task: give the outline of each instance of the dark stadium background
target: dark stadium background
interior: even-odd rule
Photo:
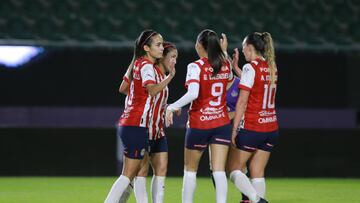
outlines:
[[[313,0],[297,1],[293,0],[255,1],[206,1],[198,0],[190,1],[176,0],[156,1],[77,0],[54,1],[42,0],[3,0],[0,5],[0,45],[27,45],[43,47],[45,51],[28,63],[16,69],[0,66],[0,176],[36,175],[57,176],[112,176],[118,173],[116,157],[116,134],[115,123],[121,112],[125,97],[119,94],[117,90],[123,75],[132,57],[132,47],[135,39],[143,29],[155,29],[163,35],[164,39],[175,43],[179,50],[176,78],[170,84],[170,103],[186,92],[183,86],[187,64],[197,59],[194,44],[197,35],[202,29],[209,28],[219,33],[226,33],[229,40],[229,54],[235,46],[241,49],[242,38],[252,31],[267,31],[271,33],[275,42],[279,75],[279,84],[277,94],[277,103],[281,128],[280,142],[273,154],[267,172],[270,177],[360,177],[360,163],[357,149],[360,141],[359,119],[360,111],[360,21],[360,3],[355,0]],[[184,115],[174,127],[167,130],[169,142],[169,175],[176,176],[182,175]],[[205,156],[199,171],[200,176],[209,174],[207,161]],[[243,57],[240,63],[245,64]]]

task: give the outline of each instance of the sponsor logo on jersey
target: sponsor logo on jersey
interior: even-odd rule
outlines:
[[[224,117],[225,117],[225,115],[223,111],[221,114],[215,115],[204,115],[200,116],[200,120],[203,121],[209,121],[217,119]]]
[[[267,116],[271,116],[276,114],[276,111],[275,110],[271,111],[270,111],[262,110],[264,111],[260,111],[259,114],[259,115],[263,117]]]
[[[263,118],[259,118],[258,121],[260,124],[269,123],[278,121],[277,120],[277,118],[275,114],[274,116],[270,117]]]
[[[211,72],[212,73],[213,72],[213,68],[211,67],[208,68],[207,66],[205,69],[206,72]]]
[[[200,111],[203,115],[210,115],[219,114],[223,112],[223,106],[219,108],[215,107],[206,107],[205,109],[201,108]]]
[[[260,67],[260,71],[263,72],[267,72],[265,73],[269,72],[269,69],[266,67]]]
[[[221,74],[217,74],[214,76],[209,76],[210,80],[217,80],[224,79],[228,79],[230,74],[228,73],[219,73]]]
[[[127,113],[123,113],[121,116],[121,118],[125,118],[124,119],[129,117],[129,114]]]
[[[122,118],[128,118],[130,113],[130,112],[135,108],[131,106],[127,106],[127,108],[125,108],[123,113],[121,117]]]

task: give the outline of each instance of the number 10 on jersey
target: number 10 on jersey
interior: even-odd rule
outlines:
[[[265,84],[264,87],[264,91],[263,102],[262,109],[266,109],[267,108],[271,109],[275,108],[275,100],[276,88],[276,84]]]

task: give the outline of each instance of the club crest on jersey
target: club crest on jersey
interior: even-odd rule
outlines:
[[[231,92],[231,96],[233,97],[237,97],[238,96],[238,92],[234,90]]]
[[[140,153],[142,157],[143,156],[145,155],[145,148],[143,148]]]

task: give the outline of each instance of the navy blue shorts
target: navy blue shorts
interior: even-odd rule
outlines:
[[[238,149],[250,152],[254,152],[258,149],[266,151],[271,152],[273,148],[277,143],[278,142],[279,132],[278,130],[270,132],[258,132],[241,129],[236,137],[236,145]]]
[[[185,147],[188,149],[203,150],[207,148],[209,144],[217,144],[230,145],[231,143],[231,126],[232,125],[228,124],[227,125],[216,128],[203,130],[204,129],[201,129],[187,128],[186,132],[185,141]]]
[[[149,149],[148,149],[150,156],[153,153],[168,152],[168,148],[167,139],[165,135],[164,137],[163,137],[159,139],[153,140],[149,140]]]
[[[143,159],[145,153],[148,149],[149,145],[148,136],[148,129],[143,127],[131,126],[122,126],[118,127],[118,135],[120,136],[124,149],[124,155],[129,158],[136,159]]]

